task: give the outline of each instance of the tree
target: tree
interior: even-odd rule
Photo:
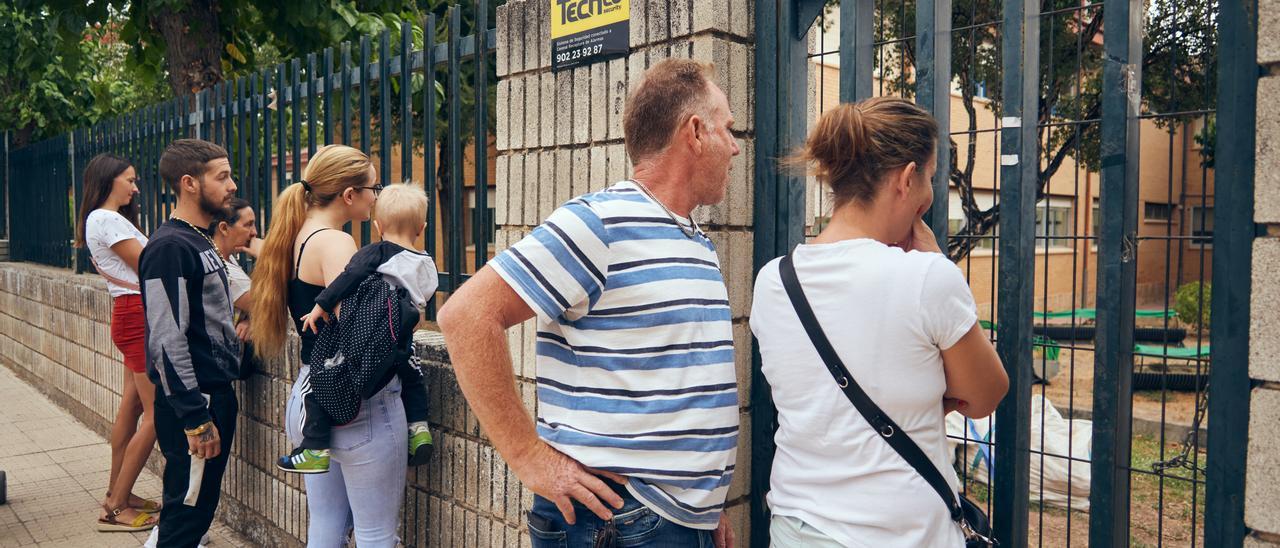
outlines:
[[[1104,15],[1101,3],[1081,4],[1080,0],[1052,0],[1043,7],[1056,13],[1040,17],[1040,93],[1036,118],[1041,127],[1041,152],[1036,201],[1044,197],[1046,186],[1068,157],[1092,171],[1100,168],[1099,150],[1103,47],[1101,43]],[[1146,0],[1142,63],[1142,103],[1145,111],[1157,113],[1182,112],[1212,109],[1216,101],[1216,49],[1218,0]],[[1001,117],[1003,102],[999,26],[1002,16],[1000,3],[987,0],[953,0],[952,23],[953,31],[951,71],[959,87],[970,133],[977,129],[976,91],[981,87],[986,91],[988,109]],[[915,0],[898,0],[897,4],[879,6],[875,24],[876,40],[883,42],[905,39],[896,55],[875,56],[874,63],[888,92],[910,97],[914,92],[914,42]],[[991,234],[1000,220],[1000,203],[981,210],[974,199],[973,181],[977,150],[976,139],[971,139],[962,155],[951,140],[953,165],[943,167],[959,193],[966,224],[948,243],[948,257],[957,262],[978,244],[978,236]],[[1186,122],[1172,116],[1153,119],[1159,127],[1172,132]],[[1212,166],[1212,148],[1206,148],[1204,162]],[[837,5],[839,0],[828,0],[828,5]]]
[[[390,29],[397,44],[402,21],[412,23],[414,48],[422,48],[426,13],[437,15],[436,37],[446,36],[449,0],[339,0],[296,2],[257,2],[250,0],[100,0],[90,3],[79,0],[17,0],[17,5],[27,14],[40,14],[40,35],[26,40],[45,48],[27,48],[31,55],[57,55],[59,60],[34,63],[52,70],[67,66],[62,60],[77,56],[84,30],[111,23],[126,51],[122,64],[128,78],[148,90],[164,84],[173,96],[191,96],[220,82],[256,72],[272,64]],[[431,83],[424,77],[413,78],[414,108],[422,104],[421,93],[437,93],[437,142],[441,144],[441,160],[437,165],[443,201],[449,199],[451,172],[447,115],[450,101],[461,100],[460,132],[465,136],[474,134],[474,66],[463,64],[461,98],[444,95],[445,68],[433,70]],[[39,97],[22,108],[38,124],[47,125],[41,117],[70,115],[65,122],[52,125],[60,131],[97,119],[84,116],[94,102],[70,100],[79,86],[68,78],[56,88],[67,93]],[[462,3],[462,35],[473,34],[475,18],[473,3]],[[143,105],[111,103],[110,114],[121,114]],[[496,83],[491,64],[487,100],[492,104]],[[420,146],[424,141],[420,124],[414,124],[415,142]],[[491,1],[487,21],[494,21],[495,8],[502,0]],[[392,82],[394,93],[400,94],[399,81]],[[493,127],[493,114],[490,108],[488,127]]]
[[[8,53],[0,58],[0,128],[14,130],[12,144],[17,147],[65,132],[72,128],[93,124],[106,117],[138,108],[161,97],[163,91],[154,86],[139,85],[125,68],[129,47],[120,40],[118,19],[108,18],[104,24],[79,27],[67,47],[56,46],[68,35],[59,26],[61,21],[42,8],[15,4],[0,4],[0,49]]]

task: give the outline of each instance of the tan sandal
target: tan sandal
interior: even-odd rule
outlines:
[[[152,514],[145,512],[139,512],[137,516],[130,522],[122,522],[116,519],[128,507],[122,507],[109,511],[107,517],[98,519],[97,527],[97,531],[102,532],[134,532],[145,531],[154,528],[158,521]]]

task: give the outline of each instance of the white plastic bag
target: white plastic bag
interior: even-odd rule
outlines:
[[[1086,511],[1089,507],[1090,466],[1092,427],[1091,420],[1068,420],[1062,417],[1053,404],[1041,395],[1034,395],[1031,400],[1030,465],[1029,500],[1047,505]],[[968,477],[980,483],[987,483],[991,467],[999,469],[991,446],[971,441],[965,445],[960,438],[989,442],[994,441],[994,416],[990,419],[973,420],[953,412],[946,417],[948,440],[953,455],[959,454],[968,472]],[[954,451],[958,447],[962,447],[962,451]]]

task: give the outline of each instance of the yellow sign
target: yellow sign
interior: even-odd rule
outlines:
[[[551,37],[554,39],[595,29],[611,24],[629,20],[629,0],[551,0]]]
[[[630,41],[629,0],[548,0],[550,4],[552,64],[552,71],[556,72],[624,56],[629,52]]]

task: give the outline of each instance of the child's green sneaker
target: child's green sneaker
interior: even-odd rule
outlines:
[[[327,448],[318,450],[298,448],[289,455],[278,457],[277,466],[280,470],[291,473],[312,474],[325,473],[329,472],[330,452]]]
[[[416,422],[409,425],[409,453],[408,464],[411,466],[418,466],[426,463],[429,459],[433,450],[433,439],[426,422]]]

